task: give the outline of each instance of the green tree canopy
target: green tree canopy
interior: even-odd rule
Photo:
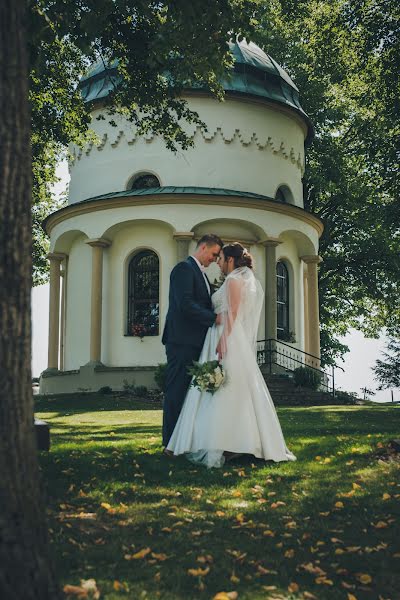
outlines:
[[[199,85],[222,97],[219,81],[221,76],[233,62],[226,42],[233,33],[251,38],[254,30],[252,18],[256,0],[208,0],[189,2],[185,0],[166,0],[162,2],[150,2],[142,0],[80,0],[73,2],[62,0],[30,0],[29,5],[30,97],[32,117],[34,255],[33,283],[39,284],[45,280],[47,268],[45,258],[48,242],[41,230],[40,223],[43,217],[57,208],[59,204],[51,197],[50,189],[55,180],[55,166],[70,142],[80,143],[84,141],[90,119],[78,88],[78,82],[90,63],[100,59],[106,64],[117,58],[120,83],[108,100],[110,114],[120,109],[143,132],[150,130],[162,136],[170,149],[186,148],[190,143],[183,129],[185,122],[202,123],[196,113],[190,110],[180,96],[184,85]]]
[[[336,340],[354,326],[369,336],[377,336],[384,325],[392,327],[400,323],[400,214],[398,169],[400,154],[399,132],[400,96],[398,69],[400,54],[400,4],[395,0],[268,0],[263,2],[258,15],[259,28],[257,40],[290,73],[300,90],[302,105],[313,121],[316,133],[314,143],[308,148],[304,187],[305,207],[318,215],[324,222],[325,230],[320,243],[320,253],[324,260],[320,268],[321,344],[325,361],[330,362],[346,349]]]

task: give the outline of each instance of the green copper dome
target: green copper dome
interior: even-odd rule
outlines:
[[[308,140],[313,136],[313,127],[309,118],[300,105],[298,88],[286,72],[277,62],[254,43],[243,41],[229,42],[229,47],[234,59],[234,70],[220,82],[226,92],[233,95],[259,97],[287,107],[295,111],[306,123],[308,130]],[[91,66],[86,76],[81,79],[79,86],[85,102],[100,100],[108,96],[118,83],[119,79],[116,60],[106,66],[101,60]]]

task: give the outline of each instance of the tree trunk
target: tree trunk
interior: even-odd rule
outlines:
[[[40,487],[36,444],[33,425],[33,400],[31,382],[31,324],[30,305],[31,283],[31,183],[30,122],[28,99],[28,67],[26,21],[28,4],[23,0],[3,0],[0,4],[0,314],[1,333],[0,338],[0,597],[4,600],[55,600],[59,595],[53,572],[50,566],[48,536]]]

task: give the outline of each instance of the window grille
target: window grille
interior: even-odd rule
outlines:
[[[138,337],[151,336],[155,336],[159,334],[159,261],[157,255],[152,251],[148,250],[144,250],[135,255],[130,261],[128,271],[128,303],[127,326],[127,335],[140,336]]]

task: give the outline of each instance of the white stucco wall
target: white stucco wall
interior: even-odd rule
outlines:
[[[169,274],[177,260],[177,245],[173,237],[173,231],[194,231],[200,234],[206,230],[242,240],[250,240],[249,249],[254,257],[256,275],[265,290],[265,248],[255,240],[271,235],[284,241],[277,247],[277,259],[283,259],[289,264],[290,286],[292,297],[290,330],[296,333],[296,348],[304,349],[304,317],[302,263],[299,256],[315,252],[313,244],[317,234],[311,226],[296,218],[255,209],[206,205],[148,206],[124,207],[88,213],[64,221],[54,228],[52,238],[52,250],[65,252],[69,255],[68,270],[68,288],[66,309],[65,370],[76,369],[89,362],[90,320],[91,249],[85,242],[88,238],[106,237],[112,243],[104,252],[103,279],[102,362],[109,366],[147,366],[165,362],[165,355],[161,340],[168,304]],[[132,254],[145,247],[156,251],[160,261],[160,336],[146,337],[142,342],[139,338],[126,336],[127,264]],[[265,339],[265,320],[263,311],[259,328],[259,339]],[[212,281],[219,275],[218,266],[212,265],[209,270],[209,276]],[[195,241],[190,244],[190,251],[194,251]]]
[[[71,179],[69,203],[73,203],[102,194],[125,190],[134,175],[143,172],[152,172],[158,176],[161,186],[188,186],[222,188],[256,193],[274,197],[279,186],[284,185],[289,187],[296,205],[303,206],[301,178],[304,165],[304,144],[305,130],[297,116],[277,106],[251,100],[228,98],[223,104],[210,97],[189,97],[190,108],[197,111],[208,127],[207,133],[188,125],[187,130],[194,140],[194,147],[184,152],[173,153],[167,149],[162,139],[150,135],[144,138],[137,138],[133,126],[119,117],[115,117],[118,127],[112,127],[108,121],[96,121],[99,111],[93,113],[92,127],[100,142],[83,149],[71,148],[75,158],[71,166]]]

